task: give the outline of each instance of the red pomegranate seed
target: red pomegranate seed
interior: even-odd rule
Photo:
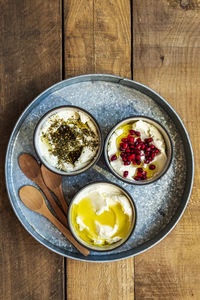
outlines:
[[[130,156],[128,156],[127,159],[130,163],[132,160]]]
[[[132,162],[133,165],[136,165],[136,161],[134,159]]]
[[[128,146],[128,143],[123,143],[122,146],[125,150]]]
[[[111,161],[113,161],[117,159],[117,155],[115,153],[113,156],[112,154]]]
[[[128,171],[124,171],[123,173],[123,177],[125,177],[125,179],[128,175]]]
[[[140,132],[139,131],[135,131],[135,135],[138,136],[140,136]]]
[[[130,149],[129,148],[124,151],[129,152],[130,152]]]
[[[130,143],[134,143],[134,137],[130,137],[129,139]]]
[[[135,147],[139,144],[136,140],[136,142],[134,144]]]
[[[122,138],[121,141],[123,142],[127,142],[129,140],[126,138]]]
[[[120,155],[122,159],[123,158],[125,153],[123,151]]]
[[[137,176],[136,176],[133,178],[137,181],[141,180],[141,178]]]
[[[142,152],[138,149],[135,149],[135,154],[136,154],[140,155],[141,153]]]
[[[138,165],[142,164],[141,163],[141,160],[139,160],[135,163]]]
[[[143,143],[141,146],[141,150],[144,150],[145,149],[145,145]]]
[[[141,168],[137,168],[137,172],[142,173],[143,171],[143,169]]]
[[[133,130],[129,130],[129,132],[131,135],[135,135],[135,131]]]
[[[148,159],[150,162],[154,159],[152,157],[148,157]]]
[[[122,159],[123,161],[127,161],[127,157],[124,156]]]
[[[150,152],[146,152],[145,155],[147,158],[150,154]]]
[[[142,180],[145,180],[147,178],[146,175],[143,175],[142,178]]]
[[[136,149],[140,149],[141,148],[141,144],[138,144],[136,147]]]
[[[149,148],[148,146],[145,150],[148,152],[152,151],[151,150],[150,146]]]
[[[157,167],[155,165],[151,164],[149,167],[150,170],[153,170]]]
[[[157,148],[155,151],[155,153],[159,153],[160,152]]]
[[[135,140],[139,143],[141,143],[141,138],[137,138],[137,140]]]
[[[135,158],[135,154],[131,154],[130,157],[133,161]]]
[[[143,177],[144,176],[148,175],[147,174],[147,173],[144,169],[142,172]]]
[[[155,153],[151,153],[151,157],[154,158],[155,157]]]
[[[149,159],[145,159],[144,163],[147,164],[149,164],[150,160],[149,162]]]
[[[124,165],[130,165],[131,162],[130,161],[126,161],[125,163],[124,161]]]
[[[153,138],[148,138],[148,141],[149,143],[153,141]]]
[[[135,156],[136,160],[140,160],[140,155],[137,155]]]
[[[150,146],[152,150],[153,149],[156,147],[153,145]]]
[[[137,173],[137,176],[141,178],[143,177],[142,173]]]

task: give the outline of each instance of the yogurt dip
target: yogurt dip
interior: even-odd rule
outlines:
[[[95,157],[99,148],[99,137],[96,126],[93,121],[89,116],[89,115],[80,110],[75,110],[72,108],[64,108],[62,109],[58,109],[55,113],[50,115],[44,122],[40,129],[37,147],[42,158],[51,166],[63,171],[70,172],[81,169],[90,164],[90,163]]]
[[[162,171],[165,166],[167,161],[166,148],[165,142],[163,136],[155,126],[145,121],[141,120],[136,120],[136,121],[125,123],[118,127],[113,133],[110,138],[108,142],[107,153],[109,158],[110,164],[114,171],[121,176],[130,180],[136,181],[145,180],[154,176]]]
[[[108,246],[121,240],[126,238],[130,230],[131,225],[135,216],[130,202],[120,189],[111,184],[103,183],[99,183],[86,187],[83,192],[74,199],[71,209],[70,216],[70,222],[75,231],[76,235],[83,241],[90,245],[98,246],[99,247]]]

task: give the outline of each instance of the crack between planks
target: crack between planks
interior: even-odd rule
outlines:
[[[61,61],[62,59],[61,70],[62,70],[61,74],[62,78],[60,79],[64,80],[65,78],[65,24],[64,20],[65,22],[64,15],[64,0],[61,0],[61,35],[62,45],[61,43],[62,50],[62,54]]]

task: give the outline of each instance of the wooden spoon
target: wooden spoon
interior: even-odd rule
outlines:
[[[66,226],[68,225],[67,222],[67,215],[66,217],[62,210],[56,202],[49,191],[43,180],[40,167],[38,163],[34,157],[32,155],[28,154],[22,154],[18,159],[19,165],[21,169],[27,177],[37,184],[44,193],[48,200],[51,206],[55,212],[60,221]]]
[[[56,196],[60,202],[65,213],[67,216],[68,207],[63,194],[62,185],[62,176],[53,172],[48,169],[42,164],[41,167],[42,176],[45,184]]]
[[[46,204],[42,195],[38,189],[32,186],[27,185],[20,188],[19,193],[19,195],[22,201],[25,205],[25,206],[34,211],[44,216],[59,229],[70,242],[85,256],[89,255],[90,251],[83,246],[78,243],[69,230],[60,223],[51,213],[46,205]]]

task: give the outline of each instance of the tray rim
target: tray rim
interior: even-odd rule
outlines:
[[[191,142],[187,131],[181,119],[172,106],[160,95],[152,89],[143,84],[133,80],[110,74],[87,74],[69,78],[58,82],[46,89],[30,102],[30,103],[20,115],[12,131],[7,147],[5,163],[5,173],[7,194],[12,207],[18,219],[22,225],[38,242],[57,254],[73,259],[81,261],[96,262],[107,262],[116,261],[135,256],[146,251],[159,243],[172,231],[179,221],[183,214],[186,208],[190,198],[192,190],[194,177],[194,157]],[[155,237],[132,249],[121,252],[123,253],[112,254],[112,252],[104,255],[110,257],[97,256],[93,255],[91,259],[89,257],[85,257],[80,254],[67,251],[69,254],[64,253],[64,249],[61,251],[59,247],[52,244],[35,231],[32,233],[28,226],[32,228],[24,216],[24,220],[21,219],[20,214],[16,208],[9,189],[8,182],[8,164],[9,154],[12,149],[12,141],[15,136],[17,128],[18,128],[23,120],[24,115],[28,113],[30,109],[34,109],[34,104],[43,99],[46,95],[56,91],[63,87],[81,82],[86,82],[88,81],[103,81],[117,83],[134,89],[148,96],[161,106],[168,114],[178,126],[181,135],[185,135],[185,139],[183,139],[184,146],[184,150],[187,151],[190,159],[186,170],[186,177],[190,176],[189,184],[187,181],[184,190],[187,195],[183,194],[183,200],[172,217],[170,221]],[[40,239],[44,239],[44,242]]]

